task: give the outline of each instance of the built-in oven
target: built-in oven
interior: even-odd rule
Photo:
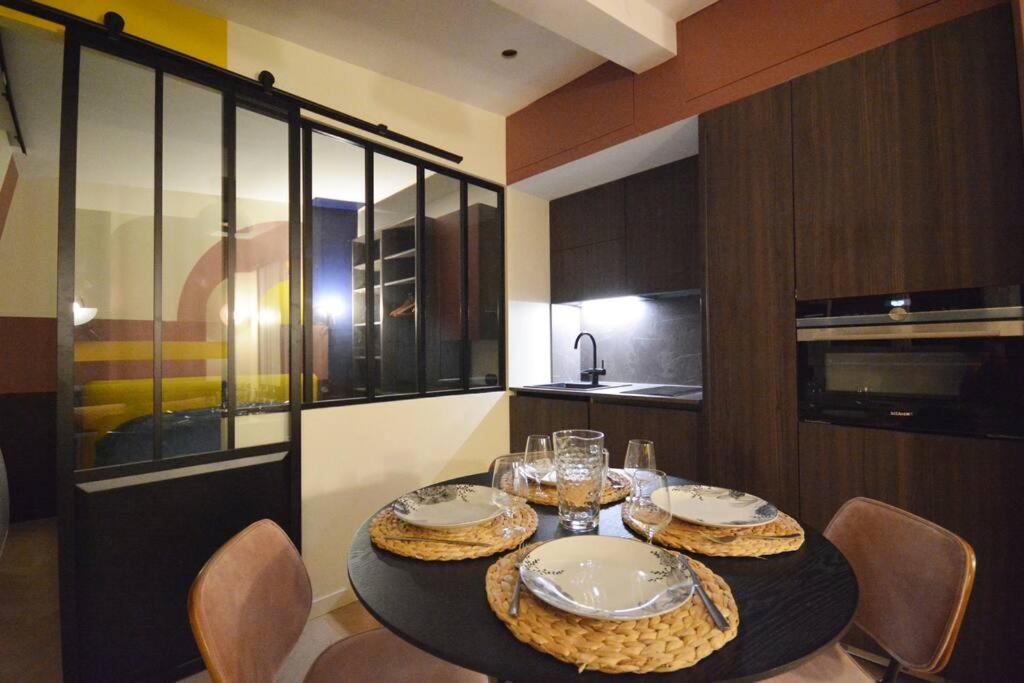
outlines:
[[[1021,287],[1016,286],[803,302],[797,304],[799,411],[802,420],[914,431],[998,438],[1024,438],[1024,310]]]

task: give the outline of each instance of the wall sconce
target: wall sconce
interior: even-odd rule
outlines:
[[[98,309],[94,307],[85,307],[80,298],[73,301],[73,322],[74,326],[78,326],[83,325],[93,320],[97,316]]]

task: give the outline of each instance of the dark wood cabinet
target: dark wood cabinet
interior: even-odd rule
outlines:
[[[647,439],[655,442],[655,454],[658,467],[671,475],[697,480],[701,480],[702,448],[700,413],[669,408],[657,408],[596,402],[591,405],[590,427],[604,433],[606,446],[609,451],[609,462],[612,467],[622,467],[629,439]]]
[[[559,398],[513,395],[510,399],[510,452],[522,452],[528,436],[532,434],[550,434],[556,430],[574,428],[587,428],[589,424],[589,401],[584,397],[580,399]]]
[[[629,294],[639,294],[697,289],[702,286],[702,245],[699,238],[697,189],[698,159],[694,156],[631,176],[626,179],[626,281]]]
[[[706,444],[710,482],[746,490],[770,499],[783,509],[797,510],[798,493],[795,308],[793,293],[793,239],[790,87],[785,84],[702,115],[700,159],[706,241],[706,331],[704,408],[707,432]]]
[[[692,157],[551,201],[550,208],[551,259],[551,297],[554,304],[633,294],[644,294],[695,289],[701,286],[701,245],[698,223],[697,158]]]
[[[903,39],[793,80],[793,143],[797,297],[811,299],[1021,283],[1024,279],[1024,155],[1016,77],[1016,61],[1010,9],[1003,4]]]
[[[801,517],[805,524],[822,529],[843,501],[861,494],[899,507],[943,526],[963,537],[974,547],[978,559],[975,586],[950,666],[943,674],[955,680],[1011,680],[1017,668],[1013,656],[1016,618],[1024,607],[1024,599],[1007,587],[1015,584],[1022,556],[1015,523],[1020,497],[1020,482],[1024,476],[1024,443],[1007,440],[987,440],[805,423],[799,424],[800,456]]]

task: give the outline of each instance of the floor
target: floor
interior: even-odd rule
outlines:
[[[28,683],[61,681],[61,669],[57,559],[57,530],[55,518],[12,525],[0,562],[0,639],[3,655],[0,659],[0,681],[17,681]]]

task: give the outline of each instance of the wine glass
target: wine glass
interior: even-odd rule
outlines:
[[[654,501],[652,497],[655,492],[668,486],[667,477],[663,471],[652,469],[638,469],[632,473],[633,481],[632,495],[625,502],[625,514],[644,534],[648,543],[652,543],[656,534],[667,526],[671,520],[671,511],[658,506]],[[670,500],[665,495],[664,503]]]
[[[527,476],[540,483],[554,470],[554,451],[551,436],[544,434],[528,436],[524,453],[524,458]]]
[[[653,441],[642,439],[631,439],[628,444],[624,462],[624,469],[632,477],[634,470],[641,469],[653,470],[656,469],[655,453]]]
[[[529,489],[529,480],[523,458],[516,455],[507,455],[495,459],[493,468],[492,483],[492,501],[502,509],[502,529],[501,534],[503,538],[509,538],[524,532],[524,527],[514,524],[515,517],[513,510],[524,503],[527,498]]]

